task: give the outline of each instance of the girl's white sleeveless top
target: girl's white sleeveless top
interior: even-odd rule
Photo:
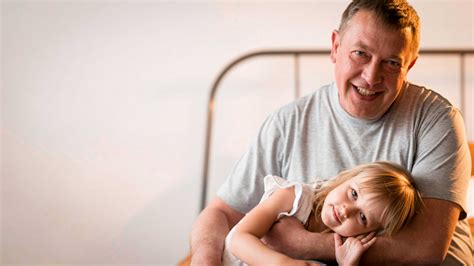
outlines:
[[[320,182],[313,184],[306,184],[298,182],[289,181],[277,176],[268,175],[264,179],[264,193],[260,201],[261,202],[265,200],[273,194],[277,189],[288,188],[294,186],[295,196],[292,209],[288,212],[283,212],[278,215],[276,220],[280,219],[285,216],[293,216],[300,220],[304,225],[308,219],[312,209],[313,203],[313,196],[316,189],[320,186],[322,182]],[[240,260],[231,253],[229,248],[231,244],[232,238],[237,225],[233,227],[227,236],[225,241],[225,245],[222,262],[224,266],[236,266],[238,265],[243,266],[247,264]]]

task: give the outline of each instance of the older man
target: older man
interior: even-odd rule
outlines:
[[[345,169],[363,163],[379,160],[391,161],[403,166],[411,172],[424,198],[424,208],[409,226],[391,238],[381,236],[364,255],[363,263],[449,264],[472,265],[472,245],[470,232],[465,217],[467,184],[470,172],[470,157],[461,114],[452,104],[434,91],[409,83],[406,79],[408,72],[417,60],[420,36],[419,29],[419,19],[414,9],[404,1],[361,0],[351,2],[344,12],[339,29],[332,33],[331,61],[335,64],[335,82],[320,88],[312,94],[302,98],[276,111],[264,122],[254,143],[237,164],[216,197],[199,216],[194,226],[191,241],[194,264],[219,265],[226,234],[246,213],[257,204],[263,192],[263,177],[269,174],[278,175],[290,180],[309,181],[315,177],[326,179]],[[296,258],[334,261],[334,242],[332,233],[320,233],[308,232],[295,219],[285,218],[278,223],[264,240],[270,247]]]

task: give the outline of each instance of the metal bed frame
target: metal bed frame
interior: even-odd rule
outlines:
[[[330,54],[330,50],[319,49],[321,50],[288,49],[286,50],[261,50],[247,53],[238,57],[229,63],[220,71],[212,85],[207,105],[207,123],[205,137],[205,143],[203,167],[201,186],[201,198],[199,211],[201,211],[205,208],[207,197],[208,177],[210,162],[210,155],[213,120],[213,115],[215,111],[215,97],[221,83],[221,82],[228,72],[237,65],[244,61],[258,57],[278,57],[289,56],[294,58],[294,84],[295,98],[300,97],[300,57],[306,55],[328,56]],[[460,73],[459,77],[460,85],[460,95],[461,101],[459,107],[464,114],[466,104],[465,89],[465,59],[466,55],[474,55],[474,49],[423,49],[419,51],[419,55],[454,55],[460,57],[460,63],[459,67]]]

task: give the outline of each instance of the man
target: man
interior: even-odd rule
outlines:
[[[359,164],[379,160],[393,161],[403,166],[411,172],[424,198],[424,208],[404,230],[391,238],[380,236],[373,246],[365,253],[362,263],[371,264],[463,264],[472,265],[471,236],[465,216],[467,182],[470,174],[470,157],[464,130],[463,120],[458,110],[436,92],[406,82],[407,73],[416,62],[419,45],[419,25],[417,13],[404,1],[355,0],[345,9],[339,29],[332,34],[331,60],[335,65],[335,83],[323,87],[313,93],[286,106],[271,115],[263,124],[255,142],[235,167],[216,197],[199,216],[194,226],[191,239],[193,264],[219,265],[226,233],[258,202],[263,192],[263,177],[269,174],[278,175],[290,180],[310,181],[316,177],[324,179],[334,175],[340,171]],[[264,240],[270,247],[297,258],[334,261],[334,243],[332,233],[315,233],[306,231],[301,224],[290,218],[281,219]]]

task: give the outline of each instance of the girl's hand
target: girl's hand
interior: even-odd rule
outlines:
[[[375,232],[370,232],[370,233],[362,235],[355,237],[349,237],[343,241],[342,237],[338,234],[334,232],[335,249],[335,253],[338,264],[343,266],[350,265],[358,265],[360,259],[363,253],[376,241]]]

